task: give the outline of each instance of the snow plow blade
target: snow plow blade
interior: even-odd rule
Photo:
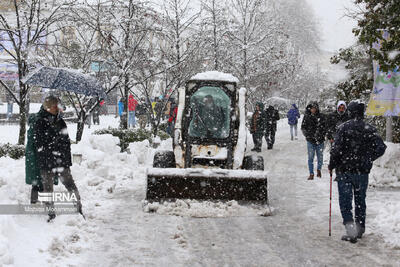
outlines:
[[[146,200],[151,201],[155,201],[177,199],[219,200],[231,200],[257,202],[263,202],[268,203],[267,180],[266,172],[262,171],[235,170],[219,169],[197,169],[191,168],[185,169],[165,168],[151,168],[147,170],[147,179]]]

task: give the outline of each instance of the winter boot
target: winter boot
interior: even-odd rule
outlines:
[[[56,215],[55,213],[49,213],[49,216],[47,220],[48,223],[53,221],[55,219]]]
[[[356,226],[353,222],[349,222],[345,224],[346,234],[342,236],[341,240],[342,239],[344,241],[348,241],[352,243],[356,243],[357,241],[357,231]]]
[[[38,201],[38,197],[39,187],[37,186],[32,186],[31,191],[31,199],[30,203],[32,204],[36,204]]]
[[[365,233],[365,226],[363,226],[358,222],[356,222],[357,238],[360,239],[361,239],[363,234]]]
[[[292,142],[294,139],[292,135],[291,138]]]
[[[317,170],[317,177],[321,178],[322,177],[321,172],[321,170]]]
[[[308,180],[313,180],[314,178],[314,174],[310,174],[310,177],[309,175]]]

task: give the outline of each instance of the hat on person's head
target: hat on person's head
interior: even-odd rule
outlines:
[[[351,118],[363,118],[364,116],[365,106],[364,102],[363,104],[360,100],[354,100],[350,102],[347,108],[347,110]]]
[[[344,114],[347,108],[346,102],[341,100],[339,101],[338,101],[336,109],[337,112],[342,115],[343,114]],[[343,112],[339,112],[339,108],[342,104],[343,105],[345,109]]]

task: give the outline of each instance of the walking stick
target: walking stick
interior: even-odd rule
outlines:
[[[332,172],[330,172],[330,197],[329,212],[329,236],[331,236],[331,211],[332,195]]]

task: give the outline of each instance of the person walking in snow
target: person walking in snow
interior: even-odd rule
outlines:
[[[138,101],[134,98],[132,94],[130,94],[128,98],[128,108],[129,112],[128,127],[132,127],[134,128],[136,124],[135,115],[136,108],[138,104]]]
[[[261,152],[262,141],[263,135],[264,137],[265,125],[265,118],[266,116],[264,111],[264,107],[263,103],[257,101],[256,105],[254,113],[253,113],[250,125],[250,133],[252,134],[254,146],[252,150],[252,151]]]
[[[339,204],[346,231],[346,235],[342,236],[342,240],[349,241],[355,243],[359,237],[360,239],[365,231],[366,209],[365,197],[368,186],[368,177],[374,161],[385,153],[386,146],[374,127],[369,124],[364,122],[364,112],[365,108],[364,104],[357,101],[353,101],[349,103],[348,109],[350,120],[340,125],[334,139],[333,146],[330,155],[330,161],[328,167],[330,174],[335,168],[337,176],[335,180],[338,182]],[[354,194],[355,212],[355,216],[353,220],[352,208],[353,195]]]
[[[294,137],[297,141],[297,129],[298,119],[300,118],[300,114],[296,104],[292,104],[292,105],[291,109],[287,112],[288,123],[290,127],[291,140],[294,140]]]
[[[118,116],[121,117],[124,111],[124,98],[120,98],[120,100],[118,102]]]
[[[142,130],[143,129],[146,127],[147,122],[146,105],[145,100],[146,99],[142,98],[138,104],[136,108],[135,115],[138,119],[139,126]]]
[[[277,122],[280,118],[279,113],[280,112],[271,105],[266,109],[265,114],[265,138],[267,143],[267,147],[268,149],[272,149],[275,141],[275,135],[277,128]]]
[[[35,166],[39,171],[37,176],[41,181],[43,192],[53,193],[53,184],[56,178],[59,179],[70,193],[74,193],[77,200],[77,209],[82,215],[82,207],[80,199],[80,195],[70,171],[72,165],[71,156],[71,145],[65,121],[59,116],[59,99],[53,96],[46,97],[42,106],[32,124],[32,136],[30,142],[31,142],[36,163]],[[56,217],[55,213],[53,209],[54,205],[53,201],[44,202],[49,211],[49,222]],[[38,199],[31,199],[31,202],[36,202]]]
[[[302,123],[301,128],[302,132],[306,139],[307,143],[308,159],[309,174],[308,180],[314,180],[314,159],[316,153],[317,155],[317,177],[321,178],[321,171],[323,163],[323,154],[324,144],[326,132],[326,120],[324,114],[320,113],[319,106],[317,102],[311,102],[306,108],[304,117]]]
[[[170,111],[168,120],[167,133],[171,136],[173,136],[174,130],[174,126],[176,121],[178,108],[176,104],[173,102],[172,102],[170,107]]]
[[[347,106],[345,102],[343,101],[338,101],[336,111],[328,115],[327,122],[327,138],[331,144],[332,144],[334,140],[334,136],[338,128],[338,126],[347,121],[350,119],[347,110]]]

